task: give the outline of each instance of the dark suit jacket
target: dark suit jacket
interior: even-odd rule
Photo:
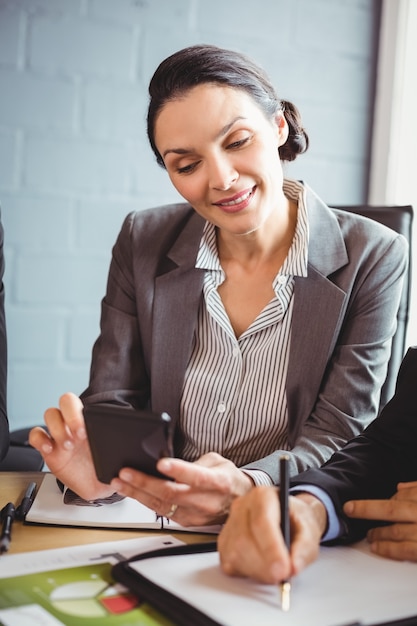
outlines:
[[[375,522],[349,519],[344,516],[342,510],[343,503],[350,499],[370,499],[389,498],[395,493],[397,482],[417,481],[417,347],[411,347],[404,358],[398,376],[395,395],[382,411],[379,417],[372,422],[362,434],[354,439],[338,452],[320,469],[309,470],[299,475],[291,481],[291,485],[302,484],[313,484],[321,487],[330,495],[345,526],[345,531],[341,540],[352,541],[362,537],[370,527],[375,526]]]
[[[0,220],[0,461],[5,456],[9,446],[9,428],[7,414],[6,398],[7,382],[7,346],[4,301],[4,287],[3,283],[4,267],[3,240],[4,238],[3,227]]]
[[[408,255],[406,241],[401,235],[370,220],[346,212],[329,209],[306,185],[306,197],[309,225],[308,277],[295,279],[293,317],[287,382],[288,414],[288,435],[290,446],[290,470],[292,474],[323,463],[339,448],[360,432],[377,414],[380,390],[384,379]],[[176,204],[130,214],[125,221],[113,251],[106,295],[102,303],[101,334],[94,347],[89,387],[82,397],[85,402],[118,402],[141,407],[148,405],[157,412],[167,411],[175,421],[178,417],[185,371],[190,354],[199,305],[202,297],[203,271],[194,267],[205,221],[187,204]],[[276,452],[264,459],[248,458],[248,467],[260,469],[268,473],[276,483],[278,479],[278,458]]]

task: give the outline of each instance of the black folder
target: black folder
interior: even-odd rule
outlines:
[[[191,604],[167,590],[162,584],[160,585],[150,580],[142,573],[136,571],[130,567],[131,563],[157,557],[164,557],[212,552],[217,551],[217,542],[203,542],[169,547],[142,553],[124,561],[119,562],[112,567],[112,575],[116,581],[120,582],[128,588],[143,601],[149,604],[179,626],[225,626],[222,622],[217,621]],[[417,614],[413,616],[391,621],[374,623],[368,626],[417,626]],[[363,626],[360,622],[342,624],[342,626]],[[277,624],[279,623],[277,614]]]
[[[183,626],[222,626],[219,622],[214,620],[201,611],[140,574],[129,567],[131,562],[150,558],[210,552],[217,551],[217,542],[206,542],[173,546],[139,554],[125,561],[120,562],[112,567],[112,576],[153,607],[177,624]]]

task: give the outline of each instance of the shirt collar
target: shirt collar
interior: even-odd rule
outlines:
[[[307,276],[308,247],[309,234],[306,201],[306,194],[304,186],[299,182],[294,180],[284,179],[283,188],[286,197],[297,204],[298,207],[296,227],[294,237],[288,254],[279,272],[280,275],[295,276]],[[196,260],[195,268],[216,271],[222,271],[217,249],[216,234],[216,228],[211,222],[206,222],[204,227]]]

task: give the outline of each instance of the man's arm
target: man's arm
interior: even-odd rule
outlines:
[[[415,388],[417,369],[417,347],[409,349],[400,369],[395,395],[378,417],[365,431],[332,456],[322,468],[304,472],[291,481],[292,486],[317,485],[331,498],[345,531],[339,539],[349,541],[363,537],[371,527],[368,537],[375,551],[384,556],[417,560],[417,482],[397,486],[397,482],[415,480],[417,476],[417,457],[415,450],[417,439],[417,395]],[[229,518],[219,537],[219,550],[223,569],[228,574],[254,577],[263,582],[275,583],[297,573],[316,558],[321,540],[327,528],[328,518],[324,504],[312,494],[302,493],[290,498],[290,513],[292,537],[290,555],[286,549],[279,528],[279,510],[277,492],[273,487],[257,487],[233,503]],[[348,502],[343,509],[345,502],[352,499],[365,501]],[[385,522],[394,522],[389,527]],[[378,523],[384,526],[375,529]]]
[[[300,474],[291,481],[291,485],[312,484],[324,489],[333,501],[337,514],[346,528],[340,540],[353,541],[363,537],[370,528],[378,524],[375,520],[348,517],[343,510],[344,503],[349,500],[389,499],[396,493],[398,482],[417,480],[417,456],[415,452],[417,441],[417,396],[415,385],[417,378],[417,346],[408,350],[400,368],[395,395],[385,407],[378,418],[359,436],[354,439],[338,452],[320,469],[309,470]]]

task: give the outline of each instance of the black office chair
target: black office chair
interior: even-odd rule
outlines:
[[[404,236],[409,244],[409,266],[405,278],[403,290],[397,317],[397,328],[392,343],[392,349],[388,367],[387,376],[381,391],[380,410],[387,403],[394,394],[397,374],[406,349],[406,333],[408,324],[411,286],[411,261],[413,209],[411,205],[397,206],[382,206],[360,205],[342,206],[338,205],[334,207],[368,217],[389,227]]]
[[[15,430],[10,433],[10,447],[5,457],[0,463],[0,472],[13,471],[42,471],[44,464],[41,454],[28,443],[28,438],[31,428],[24,428]]]

